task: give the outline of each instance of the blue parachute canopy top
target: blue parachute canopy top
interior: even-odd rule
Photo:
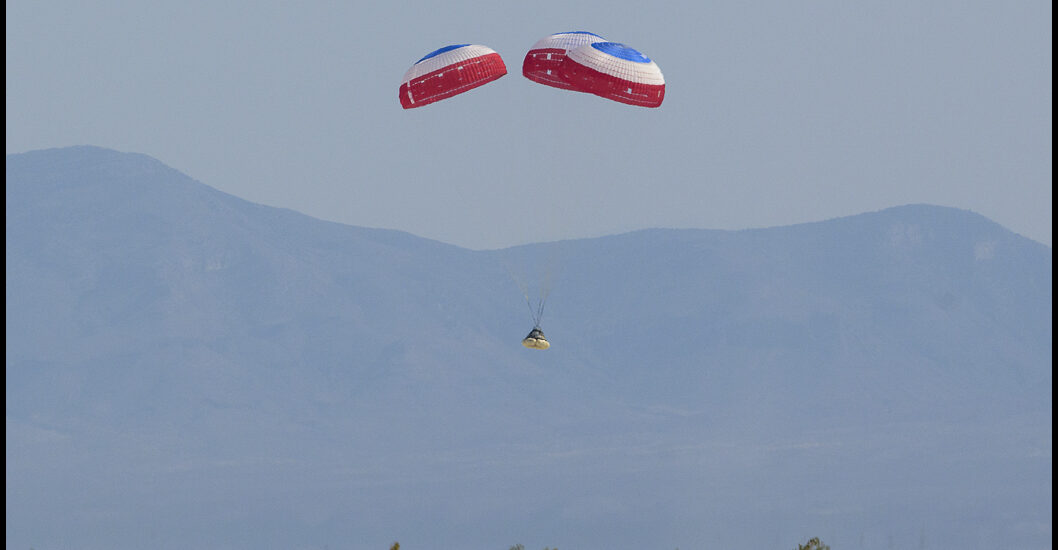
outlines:
[[[449,51],[469,45],[470,44],[458,44],[454,45],[451,45],[440,48],[426,55],[415,63],[417,64],[425,60],[436,56]]]
[[[636,50],[621,43],[609,42],[598,42],[590,44],[590,46],[602,52],[617,58],[638,63],[650,63],[652,60]]]

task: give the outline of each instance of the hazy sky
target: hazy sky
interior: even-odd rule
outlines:
[[[1050,2],[841,1],[705,2],[682,0],[541,3],[509,0],[314,2],[9,2],[6,11],[7,152],[87,144],[150,155],[202,182],[245,199],[354,225],[392,228],[472,248],[491,248],[553,239],[596,236],[649,227],[750,228],[820,220],[911,203],[928,203],[974,210],[1035,241],[1052,244],[1052,8]],[[636,48],[657,62],[666,79],[665,103],[658,109],[640,108],[538,85],[520,76],[527,48],[549,33],[583,29]],[[415,110],[401,110],[396,90],[410,65],[435,48],[456,43],[486,44],[503,55],[509,75],[463,95]]]

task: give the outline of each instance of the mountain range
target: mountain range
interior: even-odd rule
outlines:
[[[834,548],[1051,548],[1052,250],[972,212],[932,205],[910,205],[808,224],[741,231],[658,229],[492,250],[470,250],[401,232],[321,221],[290,210],[254,204],[211,188],[145,155],[84,146],[6,156],[7,548],[363,548],[508,548],[517,543],[564,548],[788,548],[815,535]],[[529,312],[546,296],[542,327],[553,345],[548,351],[525,350],[519,341],[534,326]]]

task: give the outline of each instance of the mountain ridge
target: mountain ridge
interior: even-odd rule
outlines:
[[[370,231],[389,232],[411,236],[415,238],[461,248],[462,247],[395,229],[372,228],[315,218],[290,209],[257,204],[219,190],[182,173],[159,160],[143,153],[123,152],[98,146],[80,145],[35,150],[7,155],[7,164],[15,163],[16,168],[24,163],[45,163],[54,166],[57,159],[62,159],[62,163],[75,167],[78,173],[89,167],[85,163],[90,161],[97,165],[105,159],[109,165],[121,165],[127,174],[129,163],[119,163],[119,161],[133,159],[143,172],[166,172],[215,193],[241,201],[259,208],[289,212],[304,216],[322,224],[335,224]],[[911,203],[862,213],[773,227],[756,227],[739,229],[679,228],[653,227],[633,230],[597,237],[581,237],[562,240],[558,242],[615,238],[641,232],[714,232],[733,233],[766,231],[783,228],[807,227],[855,218],[867,217],[893,211],[909,212],[918,209],[925,209],[933,212],[948,211],[972,214],[1005,231],[1031,241],[1048,249],[1052,248],[1030,238],[1014,232],[974,211],[924,203]],[[530,247],[546,243],[528,243],[487,250],[502,250],[508,248]]]

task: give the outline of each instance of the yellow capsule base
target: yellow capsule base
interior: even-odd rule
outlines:
[[[544,339],[534,338],[526,338],[521,342],[526,348],[544,350],[548,349],[550,345],[548,341]]]

